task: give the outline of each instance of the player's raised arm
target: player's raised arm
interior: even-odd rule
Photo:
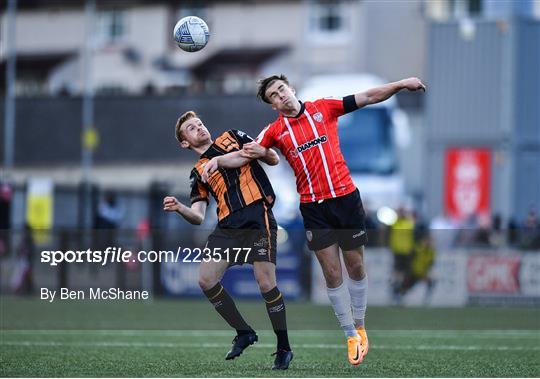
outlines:
[[[206,211],[207,203],[204,201],[198,201],[193,203],[191,207],[186,206],[175,198],[175,197],[169,196],[165,197],[163,202],[164,206],[164,210],[168,212],[176,212],[180,215],[190,223],[196,225],[200,225],[204,220]]]
[[[360,108],[371,104],[375,104],[386,100],[403,89],[407,89],[411,91],[415,91],[420,90],[425,91],[426,89],[425,85],[421,81],[421,80],[415,77],[404,79],[399,81],[386,84],[378,87],[372,88],[367,91],[355,94],[355,101],[359,109]]]

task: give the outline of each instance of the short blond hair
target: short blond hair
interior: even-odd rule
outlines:
[[[190,119],[194,118],[198,118],[198,115],[193,111],[187,111],[179,117],[176,123],[175,130],[175,134],[176,138],[179,142],[183,142],[183,138],[182,133],[180,129],[182,124]]]

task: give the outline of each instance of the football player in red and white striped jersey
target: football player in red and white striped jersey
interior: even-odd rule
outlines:
[[[280,113],[278,118],[261,132],[255,142],[245,144],[240,154],[246,158],[255,159],[265,155],[268,148],[277,147],[295,172],[297,189],[300,196],[300,208],[303,218],[309,248],[314,250],[322,268],[326,283],[328,295],[336,315],[347,337],[348,355],[349,362],[354,365],[360,364],[367,353],[369,345],[364,323],[367,294],[367,279],[363,258],[363,247],[367,240],[364,211],[358,190],[353,182],[348,168],[340,149],[338,131],[338,117],[368,105],[382,102],[403,89],[412,91],[425,90],[424,84],[417,78],[408,78],[337,99],[327,98],[303,103],[296,98],[295,91],[284,75],[274,75],[259,81],[258,97]],[[343,251],[343,257],[349,278],[346,285],[342,277],[339,248]],[[210,172],[214,167],[206,167]]]

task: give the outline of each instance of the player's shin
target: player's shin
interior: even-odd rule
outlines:
[[[245,321],[238,310],[233,300],[219,281],[216,285],[208,290],[203,291],[206,296],[213,305],[216,310],[229,325],[236,330],[238,335],[253,333],[253,330]]]
[[[348,288],[350,295],[351,300],[352,310],[354,321],[356,327],[364,327],[364,322],[367,304],[368,276],[367,278],[367,274],[362,280],[357,281],[349,278],[348,281]]]
[[[347,337],[354,337],[358,335],[354,325],[353,316],[351,310],[351,297],[345,283],[342,283],[339,287],[333,288],[327,288],[328,296],[340,325],[344,331]]]
[[[267,292],[262,294],[265,301],[267,312],[272,324],[273,330],[277,337],[277,349],[290,351],[291,349],[289,344],[287,328],[285,303],[282,295],[278,288],[276,287]]]

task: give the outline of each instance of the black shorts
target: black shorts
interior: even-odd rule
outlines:
[[[300,203],[300,210],[302,214],[309,249],[317,251],[338,243],[342,250],[351,250],[367,244],[367,234],[365,224],[365,214],[358,189],[353,192],[340,197],[325,200],[321,202],[305,203]]]
[[[230,266],[260,261],[276,263],[277,224],[270,207],[263,201],[258,201],[247,206],[231,214],[219,222],[215,230],[210,235],[206,247],[213,256],[220,255],[222,260],[227,260]]]
[[[410,254],[398,254],[394,253],[394,271],[398,272],[407,273],[410,271],[411,258]]]

